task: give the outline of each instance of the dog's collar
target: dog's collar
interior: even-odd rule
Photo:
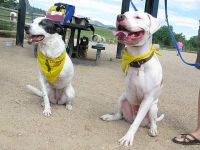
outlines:
[[[122,58],[122,71],[125,72],[127,66],[130,65],[132,67],[140,68],[142,64],[143,64],[152,58],[152,57],[155,51],[156,54],[161,56],[161,53],[153,46],[155,45],[152,45],[150,51],[148,53],[136,56],[129,53],[128,54],[127,47],[125,47],[124,52]]]
[[[57,58],[49,58],[43,55],[41,51],[38,48],[38,61],[39,65],[47,80],[51,83],[52,83],[56,80],[60,73],[64,65],[64,64],[66,57],[66,53],[65,49],[64,52]]]
[[[133,61],[130,63],[129,64],[131,67],[140,68],[142,64],[143,64],[150,60],[153,56],[154,52],[152,52],[150,56],[148,58],[137,61]]]

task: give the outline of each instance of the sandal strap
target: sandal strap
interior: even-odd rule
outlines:
[[[184,142],[186,142],[186,138],[190,143],[190,141],[197,140],[198,142],[198,139],[194,136],[191,134],[181,134],[181,138],[185,139],[184,140]],[[193,138],[193,139],[188,138],[187,136],[189,136]]]

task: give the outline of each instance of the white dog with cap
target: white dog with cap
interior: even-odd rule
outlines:
[[[158,135],[156,122],[162,120],[164,116],[163,114],[159,117],[157,117],[158,107],[157,108],[158,99],[160,95],[163,84],[162,83],[162,68],[157,55],[161,55],[159,51],[152,45],[152,34],[158,30],[160,26],[160,22],[159,20],[144,12],[135,11],[133,12],[128,12],[121,14],[117,16],[116,26],[116,30],[113,34],[118,37],[118,41],[126,45],[122,58],[122,70],[127,73],[125,82],[126,84],[126,88],[125,92],[119,97],[118,102],[118,113],[114,114],[115,115],[107,114],[102,116],[101,119],[106,121],[117,120],[124,118],[128,122],[132,123],[128,131],[119,141],[120,145],[128,146],[133,144],[134,137],[137,130],[139,126],[150,126],[149,135],[154,136]]]

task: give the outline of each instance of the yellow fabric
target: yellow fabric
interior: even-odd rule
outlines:
[[[51,6],[48,10],[48,12],[56,11],[56,8],[59,6]],[[66,12],[65,6],[61,5],[60,7],[62,8],[59,10],[60,13],[61,11],[64,15]],[[63,6],[64,7],[62,7],[62,6]]]
[[[151,49],[148,53],[136,56],[133,55],[128,53],[127,50],[127,49],[125,46],[124,52],[122,56],[122,71],[125,72],[127,66],[133,61],[139,61],[143,59],[145,59],[151,56],[151,55],[154,51],[157,55],[161,56],[161,54],[154,46],[153,44],[151,47]]]
[[[38,51],[38,61],[39,65],[43,72],[47,80],[52,83],[56,80],[60,73],[64,65],[64,64],[66,57],[66,51],[65,51],[57,58],[49,58],[43,55],[41,51],[39,49]]]

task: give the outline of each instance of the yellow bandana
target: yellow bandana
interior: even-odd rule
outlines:
[[[66,51],[65,51],[57,58],[49,58],[43,55],[39,49],[38,51],[38,61],[39,65],[43,72],[47,80],[52,83],[53,82],[56,80],[60,73],[64,65],[64,64],[66,57]]]
[[[133,61],[139,61],[143,59],[145,59],[151,56],[151,55],[154,51],[157,55],[161,56],[161,54],[154,46],[153,44],[151,47],[151,49],[148,53],[136,56],[133,55],[128,53],[127,51],[127,47],[125,47],[124,52],[122,58],[122,71],[125,72],[127,65],[131,63]]]

